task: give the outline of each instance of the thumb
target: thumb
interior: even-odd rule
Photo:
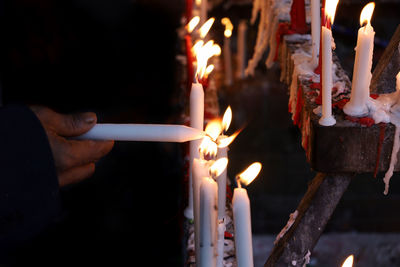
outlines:
[[[68,115],[61,115],[60,119],[56,125],[55,129],[58,134],[65,137],[72,137],[81,135],[85,133],[91,129],[95,125],[97,121],[97,117],[95,113],[91,112],[86,112],[84,113],[80,113]]]

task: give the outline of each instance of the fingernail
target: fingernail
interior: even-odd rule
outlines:
[[[96,119],[96,115],[93,113],[86,113],[85,116],[85,122],[88,124],[92,124],[94,123]]]

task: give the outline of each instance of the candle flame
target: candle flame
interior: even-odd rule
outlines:
[[[366,5],[365,6],[362,11],[360,17],[360,24],[362,27],[364,23],[369,24],[374,10],[375,4],[374,2],[371,2]]]
[[[222,127],[225,132],[228,130],[231,123],[232,117],[232,110],[230,106],[229,105],[225,112],[223,116],[222,123]]]
[[[200,37],[203,38],[206,36],[209,31],[215,20],[215,18],[211,17],[213,18],[208,19],[200,28],[199,30],[200,32]]]
[[[204,77],[206,73],[207,63],[209,59],[213,56],[219,55],[221,52],[221,48],[216,43],[215,45],[213,40],[211,40],[206,43],[204,43],[203,41],[199,41],[193,46],[193,50],[195,57],[196,55],[197,63],[196,77],[200,78]]]
[[[217,154],[218,148],[216,143],[208,136],[204,137],[199,147],[199,150],[201,158],[205,159],[206,158],[215,158]]]
[[[342,267],[352,267],[353,265],[354,256],[352,255],[348,256],[347,258],[342,265]]]
[[[205,71],[205,77],[209,77],[208,76],[214,69],[215,68],[213,64],[209,65],[208,65]]]
[[[200,6],[202,1],[203,0],[195,0],[195,4],[198,6]]]
[[[193,31],[196,27],[200,21],[200,17],[198,16],[196,16],[192,18],[189,22],[186,27],[187,27],[187,31],[190,33],[193,32]]]
[[[222,124],[220,119],[213,119],[215,120],[211,120],[207,125],[205,129],[205,133],[215,141],[216,141],[218,137],[222,132]]]
[[[229,146],[235,139],[241,131],[241,130],[237,131],[235,133],[228,137],[224,138],[220,138],[218,141],[218,148],[223,148]]]
[[[259,173],[262,167],[261,163],[257,162],[256,162],[252,164],[248,167],[248,168],[237,176],[238,178],[242,182],[246,185],[250,184],[257,176]]]
[[[211,166],[209,170],[210,174],[213,178],[216,178],[221,175],[221,174],[226,168],[228,164],[228,159],[225,157],[223,157],[214,162],[212,166]]]
[[[333,24],[334,19],[338,2],[340,1],[338,0],[325,0],[325,17],[330,20],[331,24]]]
[[[226,26],[225,27],[224,36],[228,38],[231,37],[233,28],[233,26],[229,18],[225,17],[223,19],[222,17],[221,23]]]

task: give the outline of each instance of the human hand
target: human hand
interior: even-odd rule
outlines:
[[[41,122],[47,134],[55,162],[60,187],[70,184],[75,183],[89,177],[94,173],[95,167],[95,162],[111,151],[114,141],[76,140],[69,139],[83,134],[90,130],[96,124],[97,118],[95,113],[89,112],[70,115],[66,115],[58,113],[46,107],[40,106],[30,106],[31,110],[34,112]]]

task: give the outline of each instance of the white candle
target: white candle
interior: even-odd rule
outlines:
[[[200,220],[201,226],[200,231],[200,261],[198,266],[203,267],[216,267],[216,254],[217,226],[217,183],[212,179],[208,177],[204,177],[202,181],[200,188]]]
[[[190,95],[190,126],[196,129],[203,130],[204,126],[204,91],[202,85],[199,83],[192,83]],[[199,146],[202,140],[195,140],[190,142],[189,167],[189,191],[188,206],[185,210],[185,215],[187,218],[194,219],[193,210],[193,179],[192,175],[193,173],[193,169],[192,165],[195,158],[199,158]]]
[[[312,53],[311,66],[314,68],[318,67],[319,57],[320,33],[321,29],[321,13],[320,0],[311,0],[311,23],[312,45]]]
[[[207,161],[201,159],[195,158],[193,162],[192,170],[193,186],[192,190],[193,192],[193,198],[194,216],[195,244],[196,262],[200,262],[200,226],[201,228],[200,219],[200,189],[201,183],[203,178],[209,176],[209,165]]]
[[[254,266],[253,259],[251,225],[250,202],[247,193],[246,189],[242,188],[235,188],[233,196],[233,211],[234,223],[235,235],[234,237],[235,241],[237,264],[238,267],[250,267]]]
[[[375,33],[370,23],[370,19],[372,15],[374,7],[374,3],[370,3],[366,5],[361,13],[360,20],[361,27],[366,20],[367,24],[359,29],[358,34],[357,45],[355,49],[356,53],[355,57],[350,101],[342,108],[347,115],[358,117],[367,115],[368,111],[367,103],[369,99],[370,92],[369,88],[372,75],[371,73],[374,41],[374,37]]]
[[[245,188],[241,188],[241,181],[247,185],[253,181],[260,171],[262,166],[259,162],[254,162],[256,163],[251,164],[247,169],[236,177],[238,185],[238,188],[235,187],[232,201],[234,222],[235,236],[234,235],[236,251],[237,267],[254,267],[253,260],[252,240],[251,225],[250,202]]]
[[[223,220],[218,220],[218,230],[217,247],[217,251],[216,266],[219,267],[223,267],[224,251],[224,235],[226,227],[225,226],[225,221]]]
[[[197,140],[205,136],[202,130],[189,127],[182,125],[173,125],[151,124],[96,124],[93,128],[86,133],[78,137],[78,139],[108,140],[127,141],[138,141],[161,142],[184,142],[192,140]]]
[[[336,124],[336,120],[332,115],[332,88],[333,84],[332,79],[332,34],[331,29],[327,26],[333,23],[334,16],[338,0],[326,0],[325,7],[325,25],[321,27],[321,46],[322,66],[321,76],[322,86],[322,116],[318,123],[324,126],[331,126]]]
[[[218,187],[218,219],[222,220],[225,216],[226,196],[226,189],[227,173],[227,169],[225,169],[218,177],[217,181]],[[228,156],[228,147],[221,147],[223,148],[218,148],[217,159],[223,158],[227,158]],[[223,139],[228,138],[227,136],[220,136],[219,139]]]
[[[237,48],[237,73],[236,77],[239,79],[243,79],[245,77],[246,57],[246,37],[247,25],[245,20],[241,20],[238,27]]]

